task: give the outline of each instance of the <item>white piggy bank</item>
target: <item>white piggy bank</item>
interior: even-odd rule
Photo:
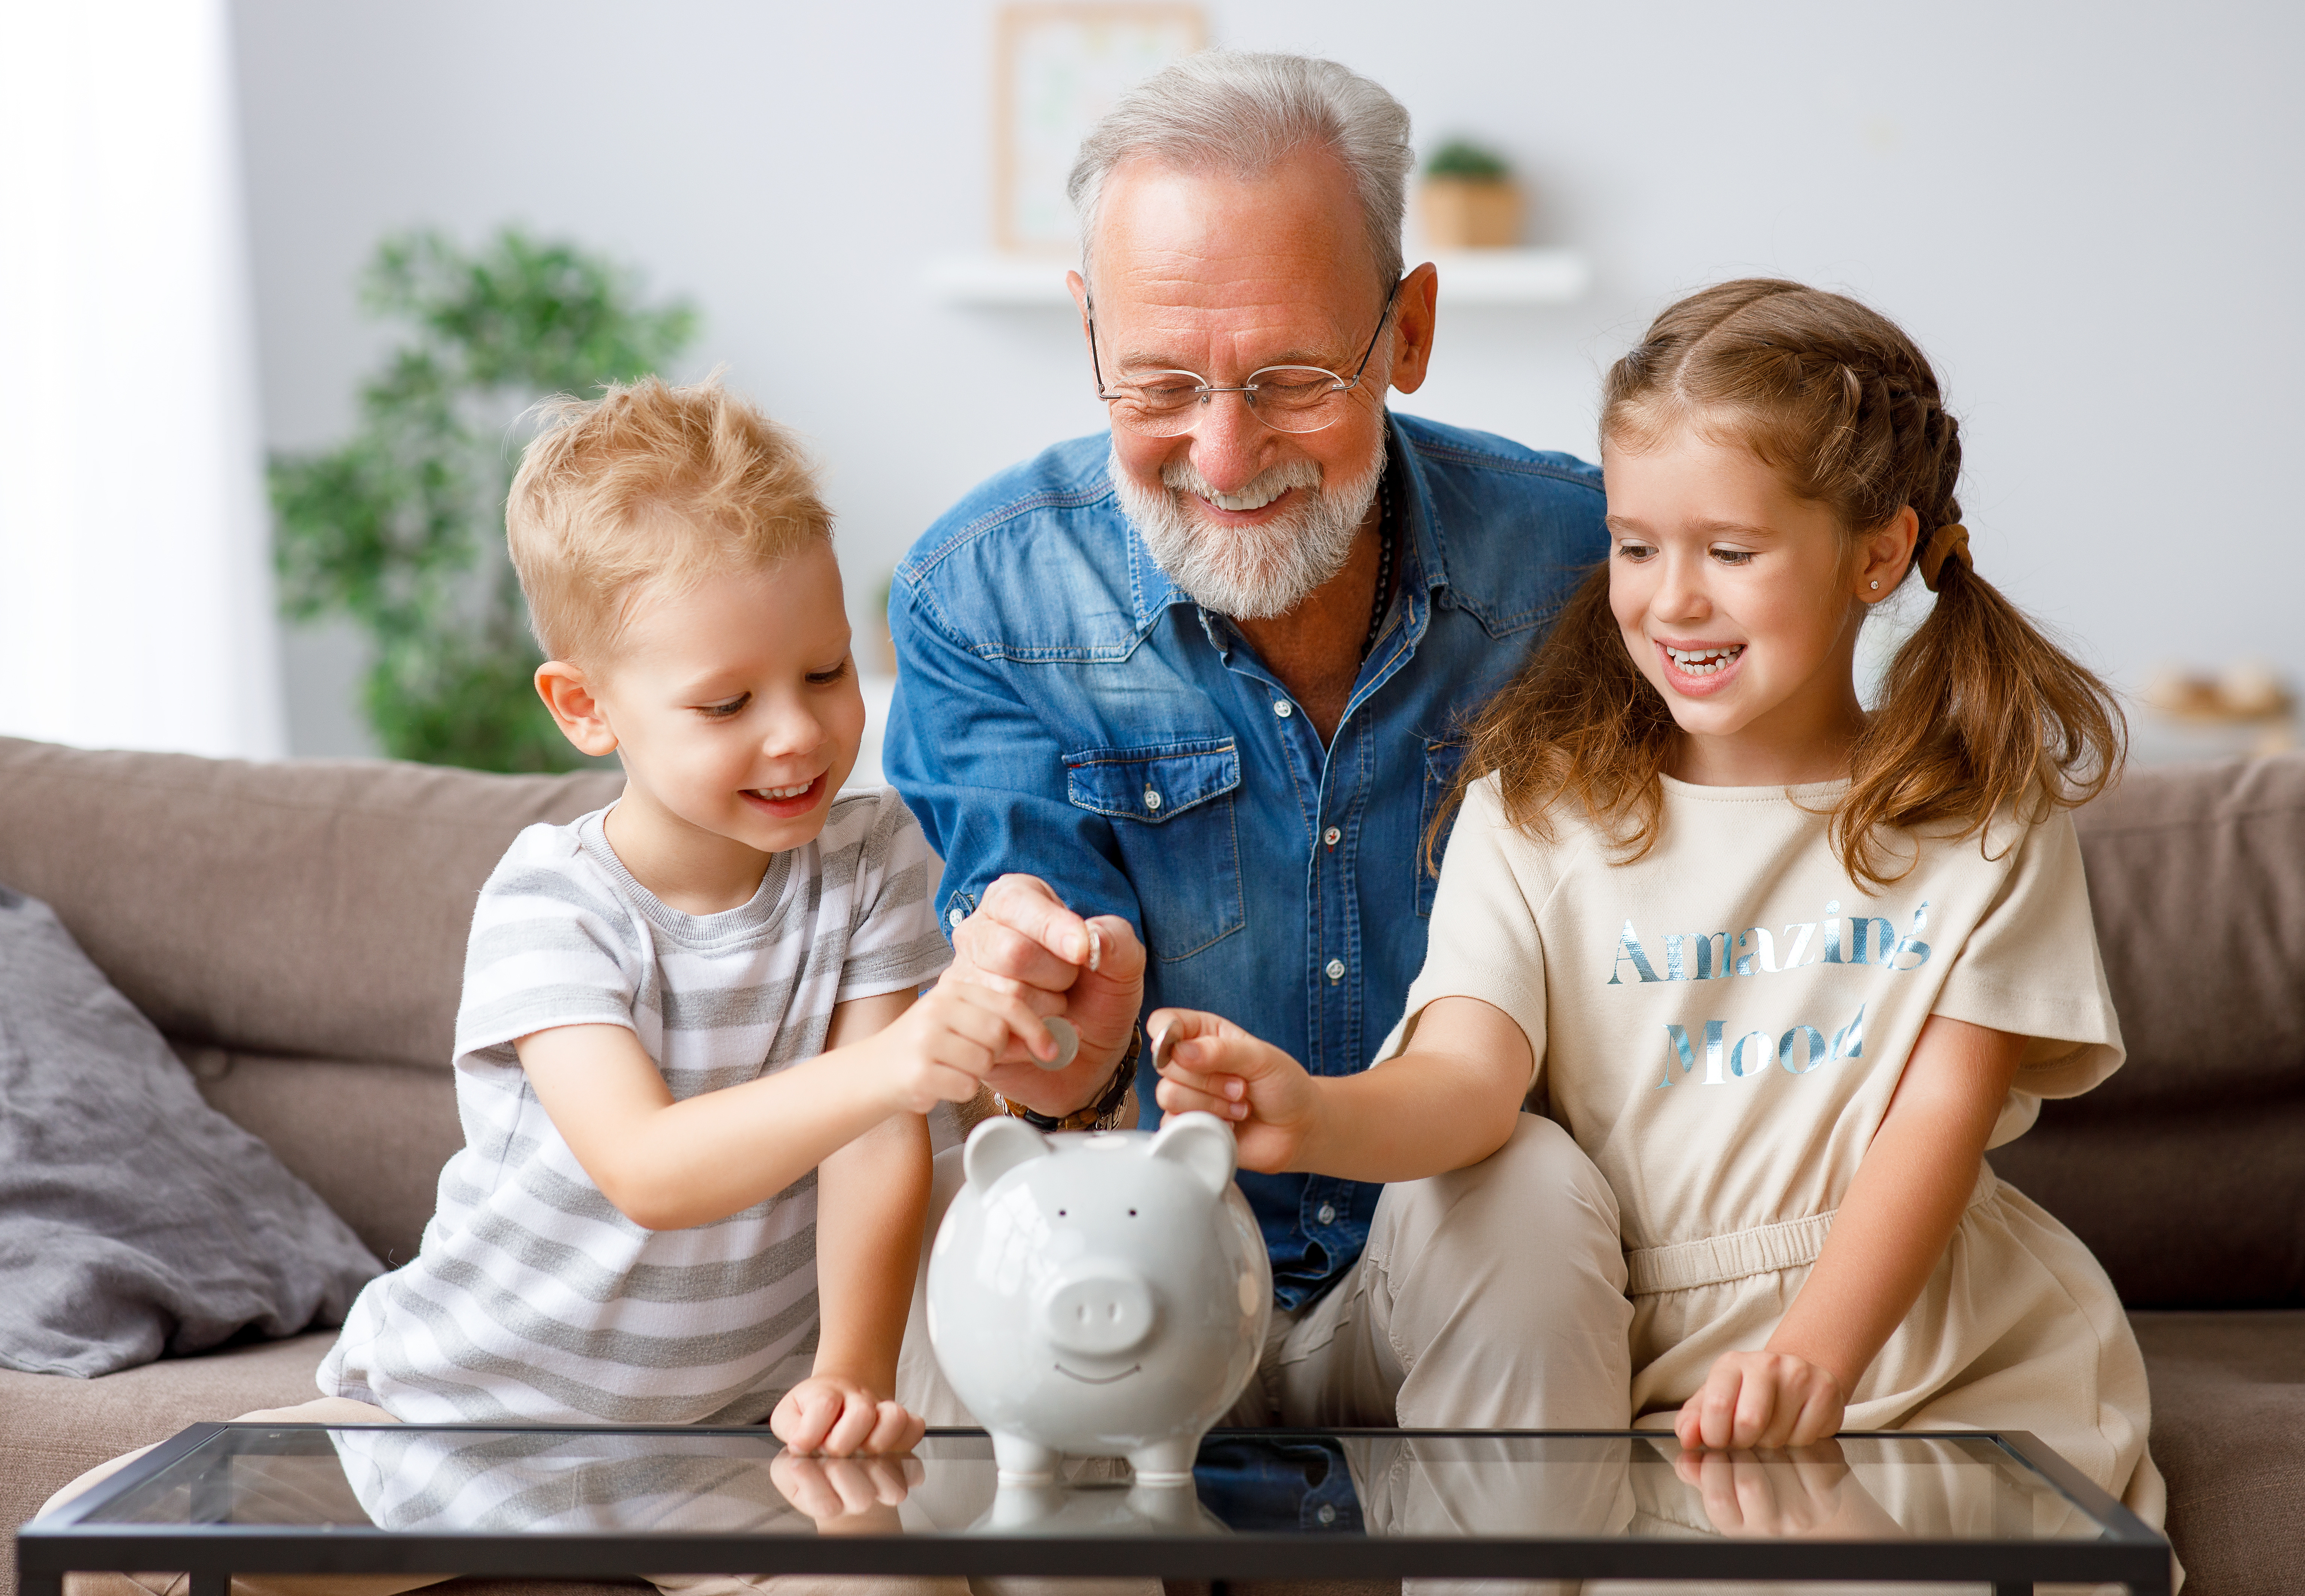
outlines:
[[[1247,1386],[1259,1360],[1271,1309],[1271,1269],[1260,1230],[1233,1182],[1236,1150],[1231,1131],[1212,1114],[1188,1113],[1168,1118],[1157,1133],[1040,1133],[1016,1118],[995,1117],[977,1126],[964,1149],[966,1184],[952,1201],[933,1244],[926,1289],[931,1344],[953,1389],[992,1437],[1000,1479],[1018,1482],[1051,1480],[1063,1456],[1127,1456],[1140,1482],[1188,1481],[1201,1438]]]

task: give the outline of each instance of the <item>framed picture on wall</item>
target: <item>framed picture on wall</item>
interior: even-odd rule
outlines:
[[[1182,4],[1012,4],[999,12],[994,67],[994,238],[999,249],[1013,252],[1068,254],[1075,249],[1075,220],[1064,189],[1081,140],[1127,90],[1178,58],[1206,45],[1206,23],[1200,6]]]

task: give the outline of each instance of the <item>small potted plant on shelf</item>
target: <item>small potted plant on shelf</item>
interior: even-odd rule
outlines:
[[[1438,250],[1511,247],[1519,242],[1524,200],[1505,161],[1493,151],[1462,139],[1444,143],[1428,160],[1420,194],[1420,210],[1428,245]]]

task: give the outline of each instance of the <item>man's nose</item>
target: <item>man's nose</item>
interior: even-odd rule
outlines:
[[[1189,454],[1193,466],[1210,486],[1224,493],[1239,490],[1268,466],[1273,434],[1255,413],[1244,394],[1219,392],[1197,406]]]

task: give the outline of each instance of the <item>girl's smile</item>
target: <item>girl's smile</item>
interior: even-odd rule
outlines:
[[[1663,673],[1674,690],[1685,696],[1704,697],[1723,690],[1734,675],[1746,648],[1742,642],[1714,643],[1657,640],[1654,645],[1663,658]]]

